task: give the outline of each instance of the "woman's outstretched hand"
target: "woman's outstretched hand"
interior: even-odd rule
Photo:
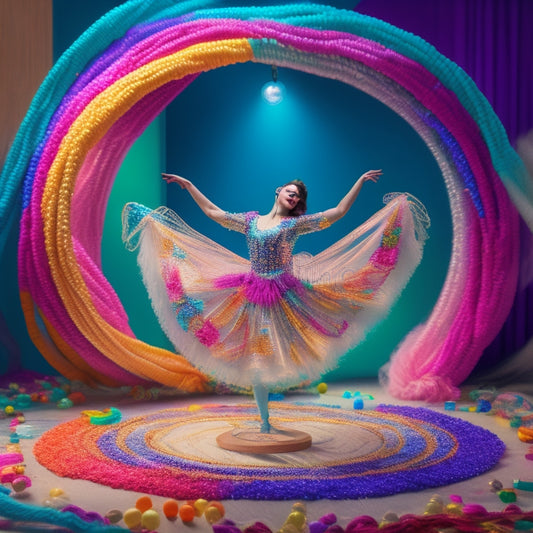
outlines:
[[[190,180],[187,179],[177,175],[165,173],[162,173],[162,179],[166,181],[168,183],[175,183],[179,185],[182,189],[186,189],[192,184]]]
[[[341,218],[348,212],[361,190],[364,184],[369,181],[376,183],[379,179],[383,172],[380,168],[379,170],[370,170],[361,175],[353,185],[349,192],[342,199],[336,207],[323,211],[323,216],[331,223],[333,223]]]
[[[187,190],[192,198],[206,215],[217,222],[221,224],[225,217],[225,212],[208,199],[190,180],[174,174],[162,173],[162,179],[169,183],[176,183],[183,189]]]
[[[370,170],[364,173],[359,179],[363,182],[371,181],[375,183],[378,181],[380,177],[383,173],[381,169],[377,170]]]

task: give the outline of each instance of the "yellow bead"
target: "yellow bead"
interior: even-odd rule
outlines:
[[[124,523],[129,529],[138,528],[141,524],[142,518],[142,514],[140,510],[136,508],[130,508],[124,512],[123,519]]]
[[[287,524],[287,523],[283,525],[277,533],[300,533],[300,531],[297,527],[292,524]]]
[[[222,514],[218,508],[213,506],[212,506],[205,508],[204,514],[206,519],[208,523],[212,525],[221,520],[222,516]]]
[[[53,498],[61,496],[65,494],[63,490],[60,488],[52,488],[49,492],[49,496]]]
[[[455,515],[462,515],[462,511],[463,505],[459,503],[451,503],[447,505],[445,509],[448,514]]]
[[[208,501],[200,498],[195,501],[193,505],[197,517],[201,517],[204,512],[208,504]]]
[[[424,514],[427,515],[439,514],[443,512],[443,506],[440,502],[432,501],[426,505],[426,506]]]
[[[299,511],[294,511],[289,514],[289,515],[285,523],[285,526],[289,524],[294,526],[295,527],[299,530],[303,530],[304,527],[306,522],[306,518],[305,514]]]
[[[322,382],[323,383],[318,384],[317,389],[320,394],[324,394],[327,392],[328,388],[327,384]]]
[[[147,509],[142,515],[141,520],[141,524],[143,528],[153,531],[159,527],[160,523],[160,518],[158,512],[153,509]]]

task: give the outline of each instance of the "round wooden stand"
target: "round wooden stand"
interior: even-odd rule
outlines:
[[[234,429],[220,434],[216,439],[217,443],[221,448],[232,451],[255,454],[269,454],[293,452],[303,450],[311,446],[312,442],[311,436],[304,432],[290,429],[272,428],[271,433],[261,433],[259,429],[251,429]]]

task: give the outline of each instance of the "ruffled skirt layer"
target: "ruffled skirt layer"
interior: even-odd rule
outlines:
[[[357,229],[318,255],[301,254],[295,255],[293,273],[286,272],[271,278],[262,277],[253,272],[249,262],[192,229],[171,210],[163,208],[152,211],[138,204],[127,204],[123,214],[124,240],[130,249],[140,248],[138,260],[154,309],[164,330],[176,349],[193,364],[219,382],[244,387],[260,383],[270,387],[287,387],[318,379],[325,372],[334,368],[339,358],[362,339],[372,326],[382,319],[404,287],[420,260],[425,234],[423,227],[428,220],[422,205],[404,194],[390,199],[385,207]]]

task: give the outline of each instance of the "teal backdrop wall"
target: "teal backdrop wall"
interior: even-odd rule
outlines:
[[[286,98],[274,107],[261,100],[261,86],[272,78],[270,65],[248,63],[225,67],[203,74],[167,108],[167,170],[189,178],[220,207],[235,212],[254,210],[265,213],[273,206],[275,188],[294,178],[302,179],[309,187],[308,212],[320,211],[336,205],[360,175],[368,169],[381,168],[384,173],[378,184],[366,184],[351,211],[328,230],[302,237],[297,244],[297,251],[318,252],[345,235],[383,206],[382,198],[387,192],[407,191],[422,200],[430,213],[432,223],[423,261],[406,290],[387,318],[369,334],[365,341],[345,356],[339,369],[329,374],[326,379],[376,376],[379,367],[387,361],[395,347],[412,328],[427,318],[437,299],[446,275],[451,249],[451,221],[446,191],[435,160],[419,136],[402,118],[376,99],[346,84],[289,69],[278,69],[278,79],[285,85]],[[241,255],[247,255],[243,236],[220,227],[204,215],[185,192],[175,185],[168,190],[168,205],[175,209],[189,225]]]
[[[241,255],[247,255],[243,235],[227,231],[205,217],[185,192],[175,186],[167,187],[159,177],[162,171],[179,173],[193,180],[215,203],[230,211],[256,210],[267,213],[273,203],[275,187],[295,178],[304,179],[309,189],[309,212],[318,211],[336,205],[361,173],[371,168],[383,168],[384,175],[378,184],[367,183],[349,214],[328,230],[304,237],[299,241],[297,251],[318,252],[346,234],[382,206],[381,197],[391,191],[408,191],[424,202],[433,221],[423,261],[406,290],[385,321],[373,330],[364,342],[346,355],[337,371],[332,372],[326,379],[375,376],[379,368],[410,329],[427,318],[438,296],[446,274],[451,250],[451,224],[448,199],[437,164],[421,139],[405,121],[377,100],[343,83],[288,69],[278,69],[279,79],[286,86],[286,99],[277,106],[269,106],[260,97],[261,86],[271,79],[271,65],[248,64],[225,67],[202,74],[143,133],[128,154],[114,183],[107,211],[102,244],[102,259],[104,272],[122,301],[137,337],[152,344],[170,347],[156,320],[141,281],[135,254],[125,251],[122,244],[120,213],[125,202],[134,201],[153,207],[166,203],[180,214],[191,226]],[[94,21],[120,2],[113,0],[94,0],[87,2],[54,0],[54,54],[56,58]],[[17,341],[25,346],[24,366],[42,372],[50,372],[48,365],[29,343],[21,313],[13,332]],[[334,6],[347,8],[346,2],[329,3]],[[15,237],[10,245],[16,255]]]

